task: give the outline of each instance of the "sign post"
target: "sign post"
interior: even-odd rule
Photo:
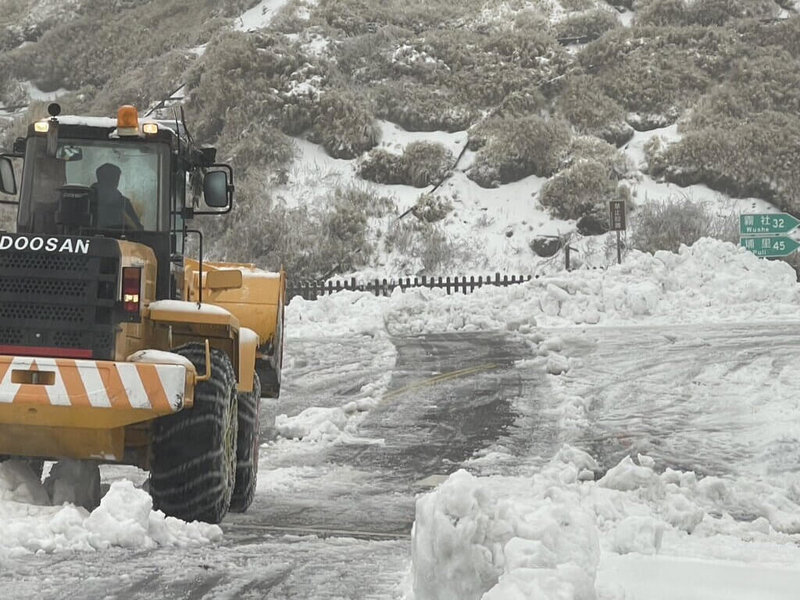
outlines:
[[[784,235],[793,232],[800,224],[800,220],[787,213],[765,213],[761,214],[746,214],[740,215],[740,245],[753,252],[756,256],[768,258],[786,256],[796,251],[800,246],[800,242]]]
[[[620,231],[626,230],[626,204],[624,200],[613,200],[609,202],[609,222],[611,230],[616,231],[617,253],[618,264],[621,264],[621,246]]]

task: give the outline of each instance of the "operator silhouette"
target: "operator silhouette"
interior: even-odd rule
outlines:
[[[121,175],[121,168],[111,163],[105,163],[96,169],[97,182],[91,186],[95,192],[97,205],[96,210],[96,228],[101,229],[143,230],[143,226],[130,200],[119,191],[118,186]]]

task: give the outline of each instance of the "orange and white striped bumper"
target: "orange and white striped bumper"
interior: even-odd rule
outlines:
[[[176,412],[191,404],[196,373],[182,365],[25,357],[0,356],[0,423],[27,425],[96,428],[118,427]]]

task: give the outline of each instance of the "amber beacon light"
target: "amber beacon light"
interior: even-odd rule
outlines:
[[[120,136],[127,135],[139,135],[138,111],[133,105],[123,105],[118,109],[117,118],[117,131]]]

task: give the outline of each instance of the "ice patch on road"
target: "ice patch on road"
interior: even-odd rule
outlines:
[[[182,546],[207,543],[220,539],[223,533],[218,526],[195,522],[187,523],[152,510],[152,498],[144,491],[135,487],[130,481],[114,481],[97,508],[91,512],[68,503],[58,506],[51,506],[49,497],[43,485],[27,465],[18,461],[0,462],[0,556],[17,556],[35,552],[86,551],[104,550],[113,547],[138,548],[152,548],[160,546]]]

